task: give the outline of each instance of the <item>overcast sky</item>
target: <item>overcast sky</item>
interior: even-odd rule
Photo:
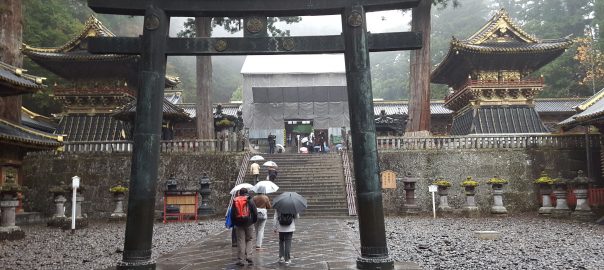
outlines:
[[[301,22],[293,24],[280,24],[279,28],[283,30],[290,30],[292,36],[315,35],[336,35],[341,33],[341,20],[339,15],[333,15],[329,16],[303,16]],[[367,13],[368,31],[374,33],[391,32],[410,31],[409,23],[411,19],[410,12],[404,13],[400,10],[387,11]],[[183,28],[183,24],[187,18],[179,17],[171,18],[171,26],[170,35],[175,36],[177,32]],[[213,32],[212,37],[243,36],[241,31],[233,35],[225,31],[218,26]]]

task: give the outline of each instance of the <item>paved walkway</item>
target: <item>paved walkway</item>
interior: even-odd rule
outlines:
[[[188,270],[197,269],[201,270],[234,269],[252,269],[256,270],[273,269],[308,269],[319,270],[335,269],[335,263],[330,267],[327,262],[341,262],[345,261],[354,262],[358,255],[358,239],[350,239],[345,232],[348,230],[345,219],[306,219],[302,218],[296,222],[297,231],[293,234],[292,251],[292,263],[288,266],[277,263],[278,257],[278,236],[272,232],[272,219],[268,220],[265,229],[265,236],[263,244],[265,250],[259,251],[254,251],[254,266],[235,266],[237,255],[237,248],[231,246],[231,231],[227,230],[201,241],[192,243],[186,247],[160,257],[157,261],[157,270]]]

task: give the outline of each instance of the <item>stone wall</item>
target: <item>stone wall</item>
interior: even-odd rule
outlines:
[[[24,158],[23,171],[25,178],[25,185],[30,189],[26,192],[24,205],[26,211],[35,211],[49,215],[54,211],[49,187],[60,182],[71,183],[71,177],[77,175],[81,177],[81,182],[85,188],[83,193],[85,201],[82,207],[84,213],[91,217],[108,217],[115,207],[108,189],[118,181],[130,178],[131,155],[127,153],[96,153],[76,154],[64,153],[57,155],[31,155]],[[207,172],[211,180],[211,188],[210,203],[219,215],[225,213],[230,197],[229,192],[236,180],[242,156],[242,153],[215,153],[211,154],[195,153],[165,153],[161,155],[157,184],[156,207],[157,211],[163,210],[163,196],[164,182],[173,173],[179,184],[178,189],[199,190],[199,179],[203,172]]]
[[[425,211],[431,212],[431,196],[428,191],[428,187],[436,177],[442,177],[452,182],[449,194],[449,204],[455,208],[461,208],[466,199],[459,184],[469,175],[482,184],[477,189],[476,201],[482,213],[489,213],[492,202],[490,186],[485,183],[490,178],[497,175],[511,182],[504,187],[504,203],[510,213],[537,210],[539,201],[533,181],[543,169],[551,176],[557,176],[560,171],[567,178],[575,178],[577,170],[586,170],[586,159],[585,152],[580,150],[530,149],[459,149],[455,150],[434,150],[387,152],[379,152],[380,170],[394,170],[399,177],[403,177],[406,172],[410,172],[412,177],[417,178],[416,196],[418,205]],[[397,181],[397,189],[383,189],[384,210],[388,214],[400,214],[404,199],[403,183],[402,178]],[[593,152],[594,160],[598,160],[599,150]],[[592,170],[598,175],[599,165],[593,163],[597,167]]]

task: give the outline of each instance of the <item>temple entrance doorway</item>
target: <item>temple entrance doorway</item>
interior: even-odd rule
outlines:
[[[290,152],[297,152],[298,148],[302,146],[303,142],[299,142],[304,138],[308,138],[313,131],[313,120],[291,119],[285,119],[285,136],[286,144],[287,148],[291,149]]]

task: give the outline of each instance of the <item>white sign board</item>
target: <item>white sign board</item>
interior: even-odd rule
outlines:
[[[428,186],[429,188],[429,192],[437,192],[438,188],[438,186],[436,185],[430,185]]]

